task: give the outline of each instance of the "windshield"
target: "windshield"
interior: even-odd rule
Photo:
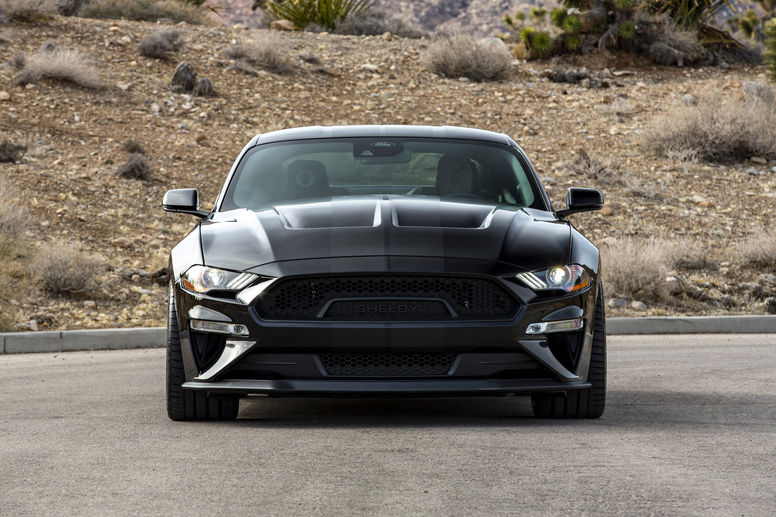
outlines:
[[[344,196],[384,195],[399,196],[430,196],[452,200],[494,203],[523,207],[544,208],[529,174],[514,151],[505,146],[486,142],[439,139],[365,138],[339,138],[282,142],[258,146],[246,153],[229,184],[220,210],[243,208],[259,210],[280,204]]]

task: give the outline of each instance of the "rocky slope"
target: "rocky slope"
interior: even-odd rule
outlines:
[[[377,0],[376,5],[411,24],[430,32],[438,30],[449,31],[458,30],[472,32],[482,36],[496,35],[506,31],[502,22],[505,13],[515,13],[519,9],[526,12],[534,5],[543,6],[551,9],[560,4],[555,0],[418,0],[413,1],[401,0]],[[211,4],[219,6],[221,13],[220,21],[228,25],[241,24],[251,28],[260,28],[263,24],[264,18],[261,10],[255,11],[251,10],[254,0],[210,0]],[[751,9],[759,10],[758,3],[751,0],[729,0],[714,14],[719,27],[726,27],[725,21],[730,18],[739,16]]]
[[[775,290],[767,271],[735,263],[735,245],[754,228],[771,228],[776,198],[776,163],[751,163],[735,166],[687,163],[654,157],[638,143],[639,136],[655,113],[673,110],[709,87],[736,95],[744,81],[763,80],[762,68],[698,69],[660,68],[610,55],[588,58],[583,64],[610,83],[606,90],[549,82],[542,73],[556,63],[516,63],[504,82],[484,83],[439,78],[424,68],[421,57],[429,41],[291,33],[280,34],[282,49],[296,60],[293,74],[244,74],[223,54],[227,46],[256,37],[255,31],[181,26],[186,44],[173,60],[142,58],[135,48],[140,39],[161,26],[148,23],[101,21],[57,17],[41,24],[10,24],[3,29],[0,41],[0,138],[27,145],[28,151],[19,163],[0,163],[0,174],[31,214],[30,241],[44,247],[60,241],[74,242],[112,264],[98,291],[74,298],[50,296],[41,290],[14,291],[1,309],[21,325],[34,319],[39,329],[163,325],[166,300],[165,280],[153,275],[166,265],[167,252],[195,223],[191,217],[163,213],[158,205],[167,188],[199,187],[204,204],[213,201],[238,150],[256,133],[302,125],[404,123],[474,126],[509,133],[528,151],[558,207],[569,185],[602,186],[607,200],[606,211],[576,216],[573,221],[596,242],[629,236],[683,238],[703,244],[711,255],[711,265],[683,275],[683,282],[704,293],[705,301],[676,305],[651,304],[613,309],[611,314],[756,313],[766,309],[754,289]],[[47,80],[24,87],[15,84],[14,55],[35,53],[46,42],[80,51],[96,68],[107,87],[97,92]],[[178,61],[186,61],[215,83],[217,97],[195,97],[171,92],[169,82]],[[132,138],[147,147],[155,178],[146,182],[116,177],[116,170],[127,156],[121,145]],[[604,182],[567,165],[579,148],[612,161],[613,172],[629,180]],[[316,56],[321,64],[306,64],[296,55]],[[719,301],[727,294],[735,299],[731,307]]]
[[[521,6],[536,4],[556,5],[552,0],[526,1],[508,0],[420,0],[416,1],[396,0],[378,0],[376,6],[412,25],[430,32],[438,30],[447,31],[461,30],[482,35],[493,35],[504,32],[502,18],[505,13],[514,13]],[[263,20],[263,16],[260,10],[252,11],[253,0],[216,0],[223,7],[222,18],[228,24],[240,23],[248,27],[261,27]]]

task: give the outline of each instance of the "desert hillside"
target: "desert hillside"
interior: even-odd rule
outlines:
[[[560,2],[556,0],[376,0],[375,7],[403,20],[410,25],[429,32],[440,31],[467,31],[483,36],[503,34],[506,30],[503,21],[504,14],[513,14],[519,11],[529,12],[532,5],[551,9],[558,6]],[[253,10],[254,0],[209,0],[208,5],[218,5],[220,15],[214,18],[227,25],[241,24],[251,28],[261,28],[268,21],[261,10]],[[756,6],[752,0],[727,0],[717,11],[715,17],[720,25],[728,18],[745,13]]]
[[[527,10],[532,5],[558,6],[556,0],[435,0],[377,0],[375,7],[412,25],[428,32],[461,30],[476,33],[480,35],[492,35],[503,33],[505,29],[502,19],[505,13],[514,13],[520,8]],[[225,23],[231,25],[238,23],[254,28],[261,27],[265,20],[261,10],[252,10],[254,0],[211,0],[214,4],[218,4],[221,11],[220,19]]]
[[[711,68],[667,68],[611,54],[549,62],[514,62],[506,78],[496,83],[438,77],[422,62],[430,40],[273,32],[272,49],[286,60],[285,74],[247,67],[235,61],[234,46],[262,39],[267,31],[179,25],[184,46],[164,60],[139,55],[140,40],[167,24],[90,20],[57,16],[32,23],[11,22],[0,31],[0,139],[27,149],[14,160],[0,164],[3,204],[16,206],[25,214],[24,243],[3,275],[2,310],[11,328],[71,328],[163,325],[166,305],[166,252],[196,223],[192,217],[162,213],[159,202],[167,188],[198,187],[204,204],[212,203],[237,153],[254,134],[294,126],[344,124],[417,124],[474,126],[513,135],[532,159],[556,206],[563,206],[568,185],[601,187],[607,200],[605,211],[572,216],[575,224],[593,240],[614,250],[603,258],[610,278],[629,275],[627,249],[636,249],[637,259],[655,268],[657,281],[666,284],[671,297],[643,288],[611,297],[609,315],[763,313],[776,293],[774,265],[759,265],[740,250],[772,238],[776,198],[776,161],[753,155],[727,165],[659,156],[641,142],[645,132],[661,131],[652,118],[691,107],[715,91],[739,100],[744,82],[766,82],[762,67],[737,65]],[[42,286],[40,269],[71,260],[70,252],[36,260],[38,250],[62,250],[61,243],[75,246],[109,268],[99,270],[97,283],[65,294]],[[77,52],[95,89],[44,78],[19,85],[20,68],[59,49]],[[216,95],[212,97],[173,92],[169,83],[177,64],[184,61],[213,83]],[[129,157],[126,142],[142,145],[152,168],[149,180],[117,175]],[[544,70],[586,66],[591,78],[574,84],[552,82]]]

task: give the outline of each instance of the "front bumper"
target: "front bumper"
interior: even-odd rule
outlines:
[[[319,395],[484,395],[559,392],[588,388],[587,375],[589,365],[595,292],[591,289],[572,295],[541,301],[519,286],[512,291],[523,301],[519,312],[510,321],[448,322],[263,322],[254,309],[235,300],[225,300],[193,295],[176,284],[174,288],[186,380],[182,388],[215,394],[304,396]],[[455,356],[454,365],[440,373],[402,373],[386,375],[332,374],[319,359],[325,354],[384,355],[422,354]],[[205,336],[190,329],[190,320],[203,314],[215,315],[248,326],[249,338]],[[533,323],[547,321],[547,316],[578,313],[584,320],[584,328],[572,332],[543,335],[528,335],[525,330]]]
[[[496,395],[511,394],[522,395],[583,389],[590,388],[591,384],[585,381],[561,383],[545,380],[508,380],[496,379],[450,380],[311,380],[287,379],[285,380],[224,380],[216,383],[192,381],[184,384],[183,389],[198,390],[216,394],[271,395],[324,396],[369,395],[432,395],[447,396],[470,395]]]

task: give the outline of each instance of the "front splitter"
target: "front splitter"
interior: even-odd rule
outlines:
[[[314,396],[312,395],[361,395],[365,396],[381,394],[394,395],[467,395],[528,394],[537,393],[562,392],[591,388],[591,383],[584,381],[561,382],[549,380],[517,380],[495,379],[489,380],[455,379],[425,380],[298,380],[235,380],[228,379],[217,382],[187,382],[182,385],[184,389],[204,391],[214,393]]]

